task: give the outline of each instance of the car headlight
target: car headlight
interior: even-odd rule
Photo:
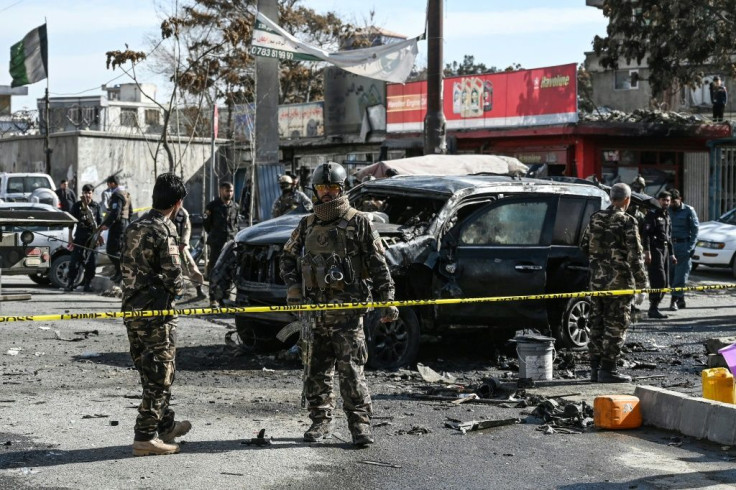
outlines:
[[[703,241],[698,241],[696,244],[697,247],[712,249],[721,249],[725,248],[725,243],[721,242]]]

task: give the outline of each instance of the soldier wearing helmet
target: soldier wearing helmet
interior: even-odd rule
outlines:
[[[394,286],[384,255],[384,250],[377,232],[373,229],[370,219],[351,206],[345,193],[346,171],[337,163],[329,162],[317,166],[312,177],[312,185],[316,198],[313,214],[303,218],[285,245],[280,267],[282,277],[287,287],[287,300],[288,304],[361,302],[370,300],[389,301],[394,299]],[[309,371],[304,383],[304,393],[312,422],[303,439],[308,442],[315,442],[330,436],[335,400],[332,387],[333,373],[338,372],[343,405],[354,445],[364,447],[374,442],[370,429],[372,406],[363,371],[367,358],[367,352],[362,317],[366,311],[361,309],[327,310],[317,314],[308,362]],[[380,312],[381,322],[395,321],[400,313],[396,307],[385,307]]]
[[[302,205],[307,212],[312,211],[312,202],[304,193],[294,188],[294,180],[288,175],[283,175],[279,177],[278,182],[282,192],[281,196],[274,202],[272,209],[272,217],[277,217],[287,213],[297,208]]]

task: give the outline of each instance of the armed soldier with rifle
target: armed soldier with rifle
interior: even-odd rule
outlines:
[[[72,252],[68,274],[68,281],[65,291],[73,291],[76,287],[76,280],[80,264],[84,267],[84,275],[82,283],[84,292],[91,292],[91,282],[95,275],[96,265],[96,254],[93,248],[104,243],[100,234],[99,225],[102,221],[101,212],[99,204],[93,200],[94,187],[89,184],[84,184],[81,199],[72,206],[70,213],[78,220],[73,237],[71,227],[68,247]]]
[[[287,286],[287,300],[289,304],[314,303],[332,303],[394,300],[394,286],[384,256],[383,246],[368,217],[352,208],[345,193],[346,171],[337,163],[329,162],[317,166],[312,177],[312,185],[317,201],[314,207],[314,213],[302,219],[285,246],[281,262],[281,275]],[[363,370],[368,357],[363,326],[364,309],[349,309],[309,313],[311,319],[302,322],[302,344],[305,367],[305,375],[303,397],[308,407],[312,424],[303,436],[305,441],[314,442],[330,437],[335,400],[332,383],[335,370],[339,373],[340,390],[354,446],[364,447],[374,442],[370,429],[372,405]],[[400,313],[396,307],[386,307],[381,310],[381,322],[395,321]]]

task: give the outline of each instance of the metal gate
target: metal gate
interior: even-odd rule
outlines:
[[[708,198],[709,182],[709,153],[705,152],[684,153],[683,184],[683,193],[685,202],[694,208],[700,220],[705,221],[709,219],[709,202]]]
[[[726,212],[736,207],[736,146],[716,146],[713,153],[713,157],[711,161],[710,194],[711,198],[709,208],[711,219],[716,219]]]

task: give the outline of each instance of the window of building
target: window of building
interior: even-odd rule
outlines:
[[[145,109],[145,121],[147,125],[152,125],[156,126],[160,125],[160,112],[156,109]]]
[[[634,90],[638,89],[638,83],[639,79],[638,75],[638,69],[626,69],[622,70],[616,70],[614,74],[614,90]]]
[[[120,115],[120,122],[121,126],[135,127],[138,126],[137,121],[137,109],[126,108],[122,108]]]

